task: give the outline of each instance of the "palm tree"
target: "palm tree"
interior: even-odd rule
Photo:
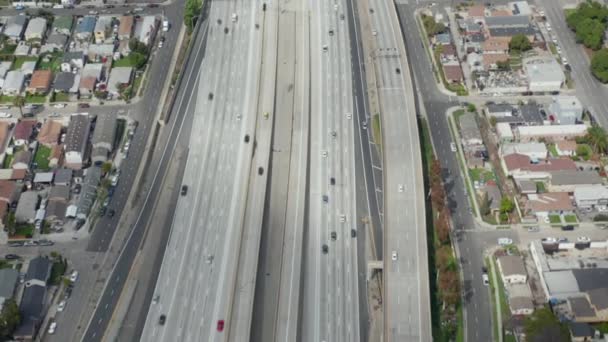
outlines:
[[[605,153],[608,148],[608,137],[604,128],[598,126],[594,126],[589,129],[586,137],[590,144],[592,145],[594,152],[601,154]]]
[[[13,98],[13,105],[19,107],[20,113],[22,117],[23,115],[22,109],[25,104],[25,98],[22,96],[18,95]]]

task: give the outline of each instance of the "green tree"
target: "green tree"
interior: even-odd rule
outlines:
[[[433,36],[437,34],[445,32],[446,28],[444,24],[442,23],[437,23],[432,16],[428,16],[424,15],[422,17],[423,24],[426,32],[429,37]]]
[[[546,341],[563,342],[571,341],[568,329],[565,324],[560,323],[558,320],[548,307],[537,310],[531,315],[525,319],[524,326],[527,341],[534,342]]]
[[[523,34],[515,34],[511,39],[509,43],[509,49],[512,51],[523,52],[532,49],[532,45],[529,40],[527,36]]]
[[[594,54],[591,60],[591,72],[597,79],[603,83],[608,83],[608,49],[602,49]]]
[[[112,163],[110,162],[106,162],[102,165],[101,169],[104,174],[106,174],[111,171],[112,167]]]
[[[509,60],[505,60],[507,61],[498,61],[496,62],[496,66],[499,71],[507,71],[511,69],[510,63]]]
[[[589,128],[586,136],[589,143],[595,152],[601,154],[605,153],[608,147],[608,137],[606,133],[605,129],[599,126],[594,126]]]
[[[597,20],[586,18],[577,24],[576,29],[576,41],[585,45],[585,46],[594,50],[597,50],[601,48],[603,41],[603,37],[605,25]]]
[[[133,52],[135,52],[143,55],[147,55],[149,51],[147,45],[142,42],[141,42],[136,38],[132,38],[129,42],[129,49]]]
[[[131,52],[128,57],[131,63],[136,69],[140,69],[144,67],[146,65],[147,59],[146,55],[142,54],[138,52]]]
[[[513,202],[510,198],[506,197],[504,197],[501,199],[500,208],[500,212],[503,213],[511,213],[514,209],[515,207]]]
[[[22,109],[25,104],[25,98],[22,96],[18,95],[13,98],[13,105],[19,107],[20,112],[21,116],[23,116],[23,112]]]
[[[200,14],[202,6],[202,0],[187,0],[186,3],[184,13],[184,22],[189,32],[193,32],[192,31]]]
[[[14,299],[11,298],[6,300],[3,305],[2,311],[0,315],[0,339],[5,340],[10,339],[14,331],[19,324],[21,320],[19,309]]]

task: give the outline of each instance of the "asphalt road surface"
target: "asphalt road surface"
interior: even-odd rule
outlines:
[[[245,1],[233,2],[211,2],[209,35],[200,75],[201,79],[195,98],[196,102],[189,154],[183,181],[189,187],[188,192],[178,203],[171,235],[165,254],[156,286],[157,303],[151,305],[142,336],[143,341],[172,341],[176,339],[183,341],[223,340],[230,323],[226,319],[230,316],[245,206],[243,196],[248,186],[250,159],[253,153],[253,141],[246,142],[244,136],[253,133],[248,131],[250,120],[255,120],[255,112],[251,112],[251,101],[256,89],[250,86],[250,77],[256,77],[248,61],[257,55],[257,48],[249,44],[253,39],[257,45],[259,32],[254,25],[255,9],[252,3]],[[160,316],[165,314],[166,322],[159,325]],[[238,20],[231,21],[232,13],[238,13]],[[224,327],[220,328],[220,320],[226,321]]]

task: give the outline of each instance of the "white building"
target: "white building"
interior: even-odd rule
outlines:
[[[14,96],[20,94],[23,88],[24,80],[25,80],[25,76],[23,72],[18,70],[14,70],[8,72],[6,76],[2,90],[3,95]]]
[[[27,27],[25,31],[25,40],[29,40],[36,39],[41,40],[44,38],[47,27],[47,20],[41,17],[37,17],[30,20]]]
[[[536,142],[529,142],[525,143],[518,143],[502,144],[501,151],[502,155],[506,155],[514,153],[522,154],[528,156],[532,162],[546,159],[548,151],[544,143]]]
[[[528,82],[528,90],[532,92],[558,92],[565,81],[565,76],[559,63],[553,57],[543,58],[535,57],[533,58],[525,59],[523,63]]]
[[[523,261],[521,257],[513,255],[505,255],[507,256],[502,256],[497,259],[498,268],[504,284],[526,283],[527,279],[527,272]]]
[[[548,141],[556,141],[576,138],[585,135],[587,131],[587,126],[583,124],[579,124],[575,125],[553,125],[531,126],[518,126],[514,131],[516,140],[523,142],[537,140],[542,138]]]
[[[608,187],[604,186],[580,186],[575,188],[574,193],[575,202],[578,208],[591,209],[595,208],[599,206],[608,206]]]
[[[496,125],[496,129],[497,135],[501,143],[513,142],[514,138],[513,132],[510,124],[505,122],[501,122],[503,123],[497,123]]]
[[[569,125],[576,124],[577,121],[582,121],[583,107],[581,103],[576,96],[559,96],[554,98],[552,102],[548,108],[548,114],[550,118],[560,124],[565,125]]]

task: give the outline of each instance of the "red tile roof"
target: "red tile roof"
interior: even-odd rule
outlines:
[[[576,151],[577,145],[576,141],[568,140],[560,140],[562,141],[558,141],[556,145],[557,145],[558,149],[562,151]]]
[[[0,201],[2,202],[9,203],[13,198],[16,189],[16,185],[14,181],[2,180],[0,180]]]
[[[473,5],[475,6],[471,6],[468,10],[468,16],[471,17],[484,17],[485,15],[485,6],[483,5]]]
[[[456,50],[454,45],[453,44],[447,44],[449,45],[444,45],[443,44],[441,53],[442,55],[451,56],[456,56]]]
[[[451,82],[459,82],[463,80],[463,73],[461,67],[458,65],[444,65],[443,68],[446,80],[450,81]]]
[[[36,120],[25,120],[18,122],[15,128],[14,133],[14,138],[17,140],[26,140],[31,136],[33,129],[33,128],[36,124]]]
[[[554,193],[549,193],[534,195],[529,195],[529,199],[525,206],[526,210],[534,212],[557,211],[570,211],[574,209],[572,202],[567,192],[556,192]]]
[[[29,87],[29,89],[46,91],[49,89],[52,79],[52,71],[48,70],[37,70],[33,72]]]
[[[536,172],[543,172],[563,170],[577,170],[576,164],[570,158],[551,158],[536,164],[532,164],[530,159],[528,156],[521,154],[513,153],[503,157],[506,166],[509,171],[518,170]]]

